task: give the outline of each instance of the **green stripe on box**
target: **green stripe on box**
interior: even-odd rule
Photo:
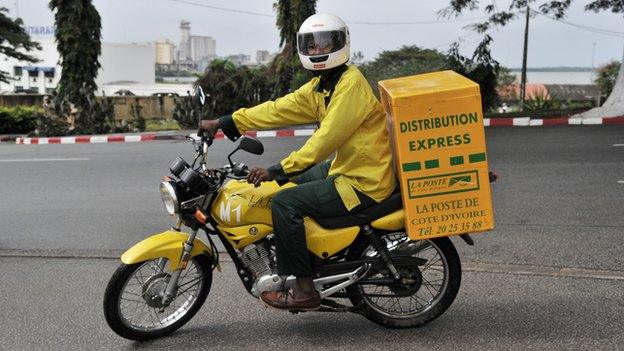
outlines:
[[[403,171],[405,172],[412,171],[416,171],[421,169],[421,163],[419,162],[414,162],[410,163],[404,163],[402,166]]]
[[[450,157],[450,164],[451,166],[460,165],[464,164],[464,158],[465,157],[461,156]]]
[[[469,162],[472,163],[481,162],[486,160],[486,154],[484,153],[478,153],[476,154],[470,154],[469,157]]]
[[[435,159],[433,160],[426,160],[425,163],[425,168],[427,169],[438,168],[439,166],[439,160]]]

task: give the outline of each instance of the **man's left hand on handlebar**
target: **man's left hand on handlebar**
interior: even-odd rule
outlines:
[[[247,177],[248,184],[249,183],[253,183],[256,187],[260,186],[261,183],[265,181],[269,181],[273,180],[272,176],[269,173],[267,169],[262,168],[258,167],[254,167],[249,173]]]
[[[218,119],[213,119],[215,120],[201,120],[198,127],[198,135],[200,135],[201,137],[202,132],[208,133],[209,135],[214,136],[220,127],[220,123]]]

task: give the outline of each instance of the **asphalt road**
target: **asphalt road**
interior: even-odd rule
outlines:
[[[0,297],[4,310],[0,317],[6,331],[0,335],[0,349],[121,349],[208,348],[278,348],[339,346],[345,349],[418,348],[505,349],[618,349],[622,344],[624,325],[624,279],[593,279],[594,271],[624,277],[623,239],[624,219],[624,146],[623,126],[575,127],[487,128],[489,166],[501,174],[501,179],[493,185],[496,230],[474,236],[477,246],[471,247],[455,240],[466,267],[486,266],[485,272],[466,271],[458,299],[444,316],[428,327],[408,332],[382,329],[355,315],[313,314],[294,316],[266,311],[246,294],[227,263],[225,273],[215,275],[215,285],[208,302],[192,322],[170,338],[146,344],[133,343],[116,337],[105,325],[100,307],[105,284],[118,262],[113,259],[91,259],[83,257],[113,257],[145,236],[169,228],[173,221],[163,210],[157,186],[174,157],[192,158],[192,147],[184,142],[152,142],[132,144],[30,145],[0,145],[0,257]],[[239,153],[234,157],[251,165],[271,166],[304,142],[305,138],[262,139],[266,152],[262,157]],[[214,165],[224,164],[233,143],[218,140],[211,149]],[[574,276],[529,276],[556,267],[578,270]],[[49,256],[73,256],[77,259],[54,259]]]
[[[0,299],[2,303],[0,349],[5,350],[298,350],[316,349],[343,350],[590,350],[620,350],[624,342],[624,292],[622,281],[542,277],[468,272],[464,274],[461,291],[450,309],[436,321],[420,329],[396,330],[383,328],[355,314],[309,313],[296,315],[267,309],[244,291],[231,263],[225,263],[223,273],[217,273],[208,300],[192,321],[171,336],[146,343],[133,342],[116,336],[105,323],[101,306],[103,287],[117,264],[116,260],[13,258],[0,258]]]

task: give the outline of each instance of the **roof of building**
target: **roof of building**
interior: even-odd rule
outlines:
[[[554,98],[558,100],[567,101],[567,100],[580,101],[594,100],[600,96],[600,91],[597,85],[579,85],[557,84],[526,84],[526,99],[540,98],[545,99],[549,99]],[[515,84],[511,85],[498,87],[497,91],[502,101],[514,101],[519,99],[520,91],[520,84]]]
[[[597,85],[574,85],[552,84],[545,85],[545,86],[550,96],[559,100],[591,100],[596,99],[596,97],[600,96],[600,91]]]

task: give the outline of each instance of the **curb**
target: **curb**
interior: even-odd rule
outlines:
[[[139,142],[158,140],[183,140],[187,137],[182,134],[141,134],[137,135],[114,135],[92,136],[50,137],[35,138],[21,137],[7,137],[4,139],[0,138],[0,142],[8,140],[15,140],[16,144],[30,145],[35,144],[65,144],[98,143]],[[609,118],[589,118],[587,119],[564,117],[544,119],[532,119],[529,117],[507,118],[484,118],[484,127],[495,127],[499,126],[516,127],[532,127],[547,126],[570,125],[624,125],[624,116]],[[309,136],[314,133],[315,129],[286,129],[282,130],[255,131],[244,133],[247,135],[259,138],[272,138],[305,136]],[[224,139],[224,133],[218,132],[215,136],[215,140]]]
[[[16,144],[30,145],[39,144],[71,144],[94,143],[138,142],[158,140],[186,140],[185,134],[169,134],[165,135],[149,134],[141,134],[139,135],[78,136],[64,137],[45,137],[37,138],[21,137],[15,138]],[[244,134],[259,138],[266,138],[304,136],[309,136],[313,134],[315,129],[292,129],[288,130],[280,130],[258,131],[248,132]],[[215,140],[225,139],[223,132],[218,132],[215,136]]]
[[[505,118],[484,118],[484,126],[502,126],[525,127],[550,126],[559,125],[624,125],[624,116],[618,116],[620,117],[604,118],[579,118],[563,117],[543,119],[532,119],[529,117]]]

